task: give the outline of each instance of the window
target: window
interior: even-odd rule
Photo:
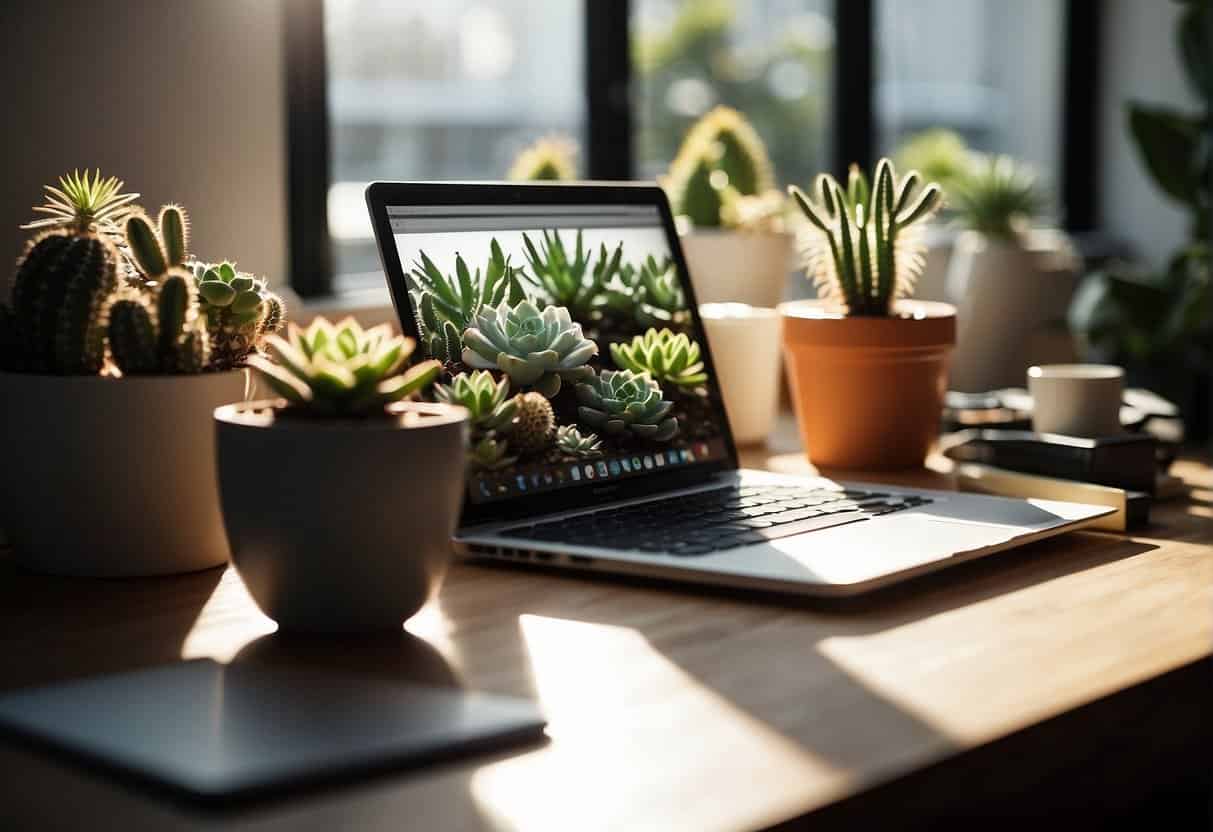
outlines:
[[[581,140],[584,120],[582,7],[564,0],[324,0],[331,166],[327,209],[336,273],[346,286],[380,285],[382,280],[363,195],[366,183],[376,179],[501,179],[515,153],[528,142],[547,133],[562,133]]]

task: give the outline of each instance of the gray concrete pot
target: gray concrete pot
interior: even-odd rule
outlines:
[[[201,570],[226,563],[229,553],[219,508],[214,463],[212,413],[217,406],[245,399],[248,389],[246,370],[194,375],[138,376],[119,379],[95,376],[74,377],[0,373],[0,449],[0,525],[6,530],[19,564],[32,571],[75,576],[110,577],[159,575]]]
[[[234,565],[259,608],[285,630],[316,632],[349,632],[397,629],[437,592],[450,560],[451,542],[463,499],[467,411],[442,404],[404,403],[394,418],[332,419],[285,416],[267,401],[219,408],[214,415],[221,500]]]

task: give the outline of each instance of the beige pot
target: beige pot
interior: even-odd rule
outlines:
[[[753,306],[773,308],[781,302],[792,269],[793,235],[789,233],[695,230],[680,239],[697,303],[739,302]]]
[[[819,466],[856,471],[921,467],[939,430],[950,353],[955,339],[956,311],[947,304],[901,300],[894,315],[886,317],[844,317],[822,301],[799,301],[781,304],[785,357],[793,402],[803,442],[810,461]]]
[[[284,630],[315,632],[353,632],[397,629],[437,592],[448,566],[463,496],[467,412],[462,408],[438,404],[404,403],[395,419],[318,419],[281,416],[267,401],[219,408],[214,417],[223,518],[232,546],[232,561],[257,605]]]
[[[1028,367],[1040,364],[1063,364],[1077,362],[1077,349],[1065,319],[1081,272],[1081,261],[1065,233],[1041,229],[1033,231],[1013,240],[1002,240],[967,230],[957,237],[948,270],[948,292],[958,310],[957,346],[951,373],[950,388],[967,392],[979,392],[1008,387],[1024,387]]]
[[[229,554],[219,508],[215,473],[212,413],[216,407],[246,398],[247,371],[236,370],[222,373],[115,378],[0,373],[0,432],[4,463],[0,468],[0,521],[12,543],[18,563],[33,571],[66,575],[104,577],[161,575],[199,570],[226,563]]]

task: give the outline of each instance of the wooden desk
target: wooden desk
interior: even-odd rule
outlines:
[[[273,625],[255,610],[234,572],[221,570],[162,580],[81,581],[23,575],[0,557],[0,689],[206,655],[224,661],[305,662],[538,698],[551,722],[549,744],[408,775],[392,775],[230,813],[200,814],[24,751],[1,746],[0,828],[420,830],[734,830],[772,826],[863,829],[920,827],[993,812],[1056,821],[1069,811],[1085,821],[1130,806],[1159,784],[1203,786],[1211,740],[1206,663],[1213,646],[1213,475],[1206,465],[1186,461],[1176,469],[1195,486],[1192,501],[1157,507],[1154,526],[1130,537],[1080,533],[1004,554],[854,603],[809,603],[466,566],[453,569],[439,598],[390,643],[308,641],[291,645],[272,635]],[[804,469],[786,420],[767,450],[746,452],[746,462],[784,470]],[[909,479],[937,485],[945,476],[922,471]]]

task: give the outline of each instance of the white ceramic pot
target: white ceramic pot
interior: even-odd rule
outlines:
[[[463,499],[467,412],[462,408],[438,404],[403,403],[397,417],[378,419],[320,419],[280,415],[267,401],[219,408],[214,415],[223,518],[232,547],[232,562],[258,606],[284,630],[311,632],[351,632],[399,629],[439,588],[451,557],[451,542]]]
[[[229,558],[219,507],[215,473],[212,413],[220,405],[243,400],[247,394],[248,372],[236,370],[222,373],[115,378],[0,373],[0,439],[4,463],[0,467],[0,526],[4,526],[20,565],[36,572],[95,577],[146,576],[194,571],[221,565]]]
[[[774,427],[778,405],[781,359],[780,318],[775,309],[732,303],[700,305],[700,315],[710,347],[713,362],[734,442],[741,445],[761,443],[767,440]]]
[[[792,267],[793,235],[789,233],[696,230],[683,236],[681,241],[697,303],[739,302],[758,307],[774,307],[782,301]]]
[[[926,245],[923,268],[914,288],[913,297],[919,300],[952,303],[953,299],[948,290],[948,275],[950,262],[956,238],[960,232],[955,229],[937,223],[926,226],[924,241]]]
[[[1039,364],[1072,363],[1077,360],[1077,350],[1065,319],[1081,272],[1081,261],[1066,235],[1060,231],[1036,230],[1014,240],[1000,240],[968,230],[957,236],[948,271],[948,292],[958,310],[957,344],[952,364],[950,389],[973,393],[1008,387],[1022,387],[1028,367]]]

